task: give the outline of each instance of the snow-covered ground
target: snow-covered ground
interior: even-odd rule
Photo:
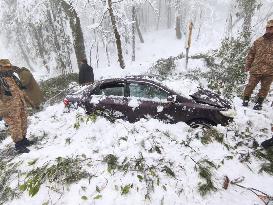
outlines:
[[[27,175],[30,171],[48,164],[48,168],[57,163],[57,159],[78,158],[80,162],[79,172],[84,169],[89,176],[69,185],[46,181],[42,183],[36,196],[30,197],[27,189],[19,197],[4,204],[22,205],[29,204],[120,204],[189,204],[231,205],[235,204],[246,205],[263,205],[263,201],[249,190],[230,184],[227,189],[223,189],[224,179],[226,175],[231,181],[240,178],[240,185],[251,187],[273,196],[273,176],[259,170],[264,161],[255,157],[258,152],[265,152],[260,148],[252,145],[256,140],[258,144],[272,136],[270,125],[273,121],[273,111],[270,105],[273,99],[272,95],[265,104],[262,112],[256,112],[251,109],[242,109],[241,104],[241,99],[235,98],[233,102],[237,114],[233,123],[227,127],[217,126],[207,142],[200,139],[200,129],[193,129],[182,122],[175,124],[166,124],[154,119],[143,119],[135,123],[131,123],[120,120],[111,122],[102,117],[94,116],[88,118],[81,109],[66,113],[62,103],[47,107],[42,111],[29,118],[28,138],[37,141],[31,148],[31,153],[19,155],[12,159],[8,156],[9,164],[18,163],[17,169],[21,171],[5,185],[18,190],[18,186],[23,184],[32,177]],[[147,44],[138,46],[138,52],[137,62],[129,63],[125,71],[115,66],[95,69],[95,79],[103,78],[146,73],[153,63],[158,59],[164,57],[175,56],[184,51],[183,43],[175,39],[171,30],[167,30],[146,36]],[[197,87],[198,83],[185,78],[165,82],[171,87],[175,88],[187,95]],[[212,181],[214,190],[202,197],[198,189],[204,184],[209,184],[208,179]],[[13,144],[9,137],[0,143],[0,150],[10,149]],[[191,49],[196,53],[207,50],[203,41]],[[184,71],[184,62],[181,60],[177,62],[177,71]],[[190,69],[203,64],[199,61],[190,61]],[[205,168],[211,175],[207,179],[203,178]]]
[[[83,179],[69,186],[64,184],[57,185],[58,191],[51,190],[47,187],[50,183],[43,184],[35,197],[29,197],[27,190],[20,198],[7,203],[16,205],[23,204],[41,204],[47,202],[51,204],[216,204],[240,204],[244,205],[255,204],[263,204],[259,198],[249,191],[231,184],[226,191],[222,188],[225,176],[232,180],[242,177],[245,179],[241,184],[247,187],[252,187],[273,196],[272,186],[273,177],[263,172],[259,173],[260,166],[262,162],[253,156],[254,150],[252,146],[253,138],[260,142],[270,137],[269,125],[272,121],[273,113],[260,114],[250,110],[244,112],[241,107],[239,99],[235,99],[235,107],[237,111],[235,122],[231,127],[240,132],[249,132],[250,137],[241,138],[227,128],[219,126],[214,129],[223,134],[223,143],[214,140],[208,144],[202,144],[200,139],[195,136],[197,130],[192,129],[184,123],[166,124],[153,119],[139,121],[134,124],[119,120],[113,123],[101,117],[90,121],[80,120],[80,116],[85,116],[83,110],[74,111],[69,113],[64,113],[63,104],[58,104],[50,107],[30,118],[30,122],[28,135],[30,139],[38,139],[37,144],[31,147],[31,153],[21,155],[12,160],[13,163],[20,162],[18,169],[23,173],[27,173],[36,167],[42,167],[45,163],[54,164],[58,157],[69,158],[84,156],[83,161],[88,160],[88,164],[82,163],[83,168],[91,175],[91,179]],[[198,191],[198,184],[205,181],[198,176],[198,164],[204,160],[208,160],[216,166],[211,168],[212,180],[217,191],[202,197]],[[109,173],[107,163],[102,160],[110,154],[116,156],[118,164],[123,165],[128,162],[132,164],[128,171],[116,168]],[[12,145],[9,137],[1,143],[0,150]],[[139,158],[143,160],[145,171],[136,168],[136,162]],[[129,193],[125,195],[121,195],[121,188],[127,185],[131,186]],[[170,176],[165,170],[166,166],[173,170],[174,176]],[[240,161],[249,153],[250,159],[245,162]],[[21,175],[19,184],[23,184],[25,175]],[[246,130],[250,121],[253,125],[250,130]],[[29,165],[30,161],[38,161],[33,165]],[[17,181],[10,184],[17,187]],[[148,192],[150,199],[144,199]],[[149,187],[149,183],[153,183],[153,188]],[[100,199],[93,199],[98,195]],[[82,200],[83,195],[87,197]],[[241,141],[242,145],[238,146]]]

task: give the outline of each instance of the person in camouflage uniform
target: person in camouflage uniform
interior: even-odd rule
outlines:
[[[253,108],[255,110],[262,110],[262,104],[269,92],[271,84],[273,80],[273,20],[268,20],[266,27],[266,33],[261,37],[256,40],[250,50],[246,58],[245,71],[250,72],[250,76],[249,81],[244,91],[243,106],[247,106],[253,91],[259,82],[261,83],[261,87],[259,91],[257,100]]]
[[[13,73],[13,67],[8,59],[0,59],[0,70],[1,86],[0,95],[1,101],[5,107],[8,112],[3,115],[4,120],[8,124],[10,133],[13,140],[15,144],[15,149],[20,153],[28,153],[29,149],[26,147],[32,144],[26,137],[27,131],[27,120],[26,103],[25,99],[31,102],[24,93],[21,89],[21,85],[19,79],[16,78]]]

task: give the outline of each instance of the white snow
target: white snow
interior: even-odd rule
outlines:
[[[255,188],[273,196],[273,177],[265,172],[259,173],[263,161],[253,156],[252,143],[254,139],[260,144],[264,140],[272,137],[271,128],[273,121],[273,111],[271,105],[273,97],[269,96],[261,112],[254,111],[250,108],[242,108],[240,98],[235,98],[233,104],[237,114],[232,124],[227,127],[218,126],[214,128],[223,135],[224,144],[216,141],[205,145],[201,143],[201,139],[196,137],[201,130],[191,128],[183,122],[172,124],[167,124],[154,119],[142,119],[135,123],[118,120],[113,123],[102,117],[98,117],[93,121],[87,119],[83,109],[73,110],[68,113],[64,111],[64,107],[62,103],[47,107],[42,111],[28,118],[29,124],[27,137],[31,140],[37,138],[38,143],[30,147],[30,153],[17,156],[9,162],[12,163],[20,162],[19,169],[22,173],[26,173],[38,167],[42,167],[46,163],[55,164],[58,157],[68,158],[80,156],[89,161],[81,166],[93,177],[89,179],[83,179],[71,185],[54,185],[58,191],[50,190],[51,185],[48,181],[41,185],[39,192],[31,198],[26,190],[19,197],[5,203],[10,205],[41,204],[61,204],[70,205],[79,204],[110,205],[133,204],[142,205],[151,204],[224,205],[262,205],[263,203],[257,196],[248,190],[232,185],[226,190],[222,189],[224,176],[228,176],[231,181],[244,176],[242,185]],[[102,66],[95,69],[95,79],[143,74],[147,72],[149,67],[158,59],[180,54],[184,48],[184,42],[176,40],[173,30],[164,30],[145,34],[145,44],[137,44],[137,62],[127,62],[127,69],[121,70],[116,63],[110,67]],[[217,191],[202,197],[198,191],[198,184],[205,182],[198,174],[198,167],[196,163],[206,159],[214,163],[217,168],[211,168],[212,180]],[[206,87],[206,81],[202,80],[195,82],[184,77],[180,79],[169,79],[161,83],[187,97],[197,91],[199,85]],[[207,34],[198,41],[193,42],[192,54],[206,51],[219,45],[222,35],[220,30],[212,29],[208,26]],[[103,160],[109,154],[116,156],[120,165],[125,161],[135,166],[128,171],[116,169],[109,173],[107,165]],[[9,182],[9,186],[13,188],[24,183],[26,175],[20,175],[19,179]],[[189,60],[189,70],[204,66],[203,62],[199,60]],[[4,150],[14,145],[9,137],[0,143],[0,150]],[[178,66],[176,72],[186,72],[184,65],[184,59],[175,62]],[[134,111],[139,105],[138,99],[133,98],[129,101],[129,105]],[[137,170],[136,161],[142,159],[144,164],[144,171]],[[132,185],[127,195],[121,195],[121,187]],[[249,153],[251,158],[246,162],[240,162],[241,158]],[[175,173],[175,177],[168,175],[166,171],[166,166]],[[99,103],[101,96],[92,99],[92,103]],[[31,160],[38,160],[34,165],[27,165]],[[238,137],[238,133],[246,135],[245,139]],[[156,111],[161,112],[163,108],[159,106]],[[101,195],[100,199],[94,199],[97,195]],[[81,196],[86,196],[88,200],[83,200]],[[141,180],[139,175],[147,180]],[[4,129],[3,122],[0,128]],[[150,197],[145,199],[145,195]],[[4,52],[0,50],[0,54]]]

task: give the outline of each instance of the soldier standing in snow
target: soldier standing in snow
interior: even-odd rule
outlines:
[[[82,59],[81,61],[81,65],[79,71],[79,83],[80,85],[84,85],[89,84],[94,82],[94,76],[92,67],[87,64],[87,60],[86,59]]]
[[[262,104],[268,93],[270,89],[271,84],[273,80],[273,20],[268,20],[266,27],[266,33],[255,41],[248,54],[246,60],[245,71],[250,72],[250,76],[249,81],[246,87],[245,86],[243,101],[243,106],[248,106],[248,102],[253,91],[259,82],[261,83],[261,87],[259,91],[257,100],[253,108],[255,110],[262,110]]]
[[[27,131],[27,120],[26,103],[25,99],[28,99],[29,103],[31,101],[25,94],[21,89],[22,86],[20,80],[13,74],[14,70],[9,60],[7,59],[0,59],[0,98],[3,106],[5,107],[7,112],[3,114],[3,118],[9,127],[9,131],[13,140],[15,144],[15,150],[21,153],[28,153],[29,149],[26,147],[32,144],[26,137]]]

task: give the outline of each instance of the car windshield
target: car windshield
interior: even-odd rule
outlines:
[[[152,99],[156,99],[163,100],[167,99],[168,95],[168,93],[161,89],[149,84],[139,83],[130,83],[129,86],[130,93],[130,97],[134,97]]]

